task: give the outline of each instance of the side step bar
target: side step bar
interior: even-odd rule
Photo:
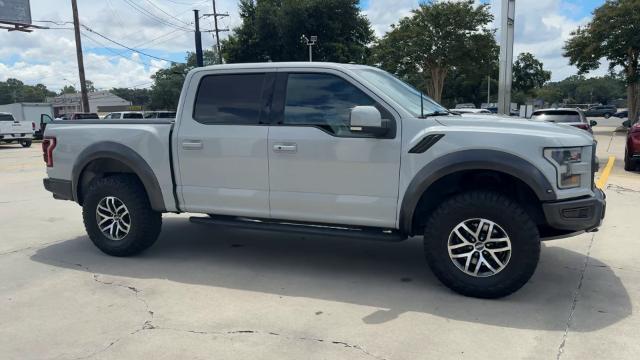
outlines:
[[[284,232],[300,234],[327,236],[346,237],[380,241],[395,242],[406,240],[406,236],[394,230],[379,228],[359,228],[336,225],[324,225],[273,220],[269,219],[255,219],[239,217],[221,216],[212,216],[208,217],[190,217],[190,221],[194,223],[234,227],[252,230]]]

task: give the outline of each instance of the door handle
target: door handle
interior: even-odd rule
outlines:
[[[182,142],[182,148],[186,150],[198,150],[203,148],[202,142],[199,140],[186,140]]]
[[[297,150],[297,145],[294,143],[278,143],[273,145],[273,150],[276,152],[296,152]]]

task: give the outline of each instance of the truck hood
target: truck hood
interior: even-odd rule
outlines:
[[[527,119],[502,116],[472,115],[467,115],[463,116],[443,116],[437,117],[437,121],[451,130],[451,128],[461,128],[467,131],[503,133],[509,134],[528,135],[544,138],[550,145],[569,146],[587,146],[593,143],[593,136],[586,131],[564,124],[547,122],[535,121]]]

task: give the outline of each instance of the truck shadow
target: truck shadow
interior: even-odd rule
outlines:
[[[400,243],[382,243],[340,238],[302,236],[287,234],[241,230],[193,224],[182,218],[165,218],[161,237],[153,247],[140,256],[129,258],[110,257],[99,252],[85,235],[39,249],[30,259],[41,263],[104,275],[138,279],[166,279],[175,282],[236,289],[288,296],[304,297],[370,306],[379,309],[364,317],[363,322],[373,324],[391,321],[406,312],[419,312],[456,320],[511,328],[564,331],[585,261],[583,254],[551,245],[543,245],[541,261],[536,274],[523,289],[505,299],[489,300],[465,298],[450,291],[438,282],[425,264],[421,239],[416,238]],[[587,304],[577,309],[571,331],[594,331],[616,323],[633,313],[630,298],[619,277],[605,264],[591,257],[578,302]]]

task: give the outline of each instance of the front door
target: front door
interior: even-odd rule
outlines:
[[[382,105],[370,91],[341,73],[329,70],[297,72],[293,69],[283,69],[278,75],[272,113],[273,123],[269,132],[269,169],[271,218],[323,223],[384,227],[395,227],[401,146],[399,124],[392,114],[392,109]],[[375,105],[381,112],[383,119],[389,123],[390,132],[382,137],[373,137],[351,131],[348,123],[351,108],[360,105]]]
[[[256,71],[231,74],[227,70],[196,73],[190,82],[198,84],[197,92],[190,91],[184,100],[185,107],[180,113],[181,119],[176,138],[179,171],[176,180],[181,198],[181,210],[202,213],[260,217],[269,217],[267,140],[268,127],[262,120],[268,116],[268,101],[272,90],[275,72]]]

